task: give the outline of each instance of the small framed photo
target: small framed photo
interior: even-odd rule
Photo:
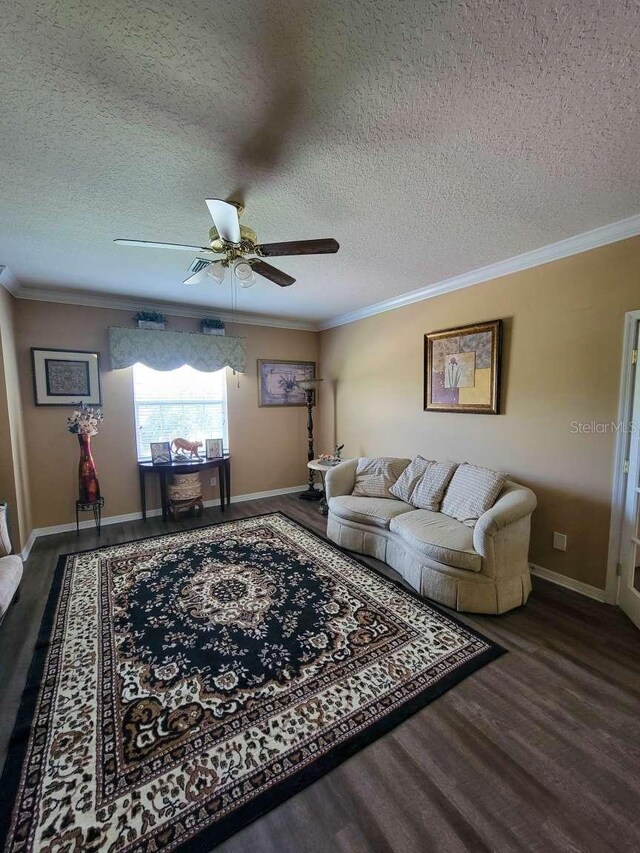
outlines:
[[[152,464],[164,464],[171,463],[172,459],[171,454],[171,446],[169,442],[150,442],[151,456]]]
[[[206,459],[213,459],[223,457],[223,443],[222,439],[206,439]]]
[[[73,406],[80,402],[90,405],[102,406],[100,378],[99,353],[95,352],[40,348],[31,348],[35,404],[39,406]]]
[[[316,367],[315,362],[272,360],[260,360],[258,362],[259,407],[286,406],[306,406],[306,398],[305,393],[296,383],[301,380],[315,379]]]
[[[502,320],[495,320],[426,334],[424,342],[425,371],[424,376],[424,411],[461,412],[475,414],[498,414],[500,401],[500,356],[502,332]]]

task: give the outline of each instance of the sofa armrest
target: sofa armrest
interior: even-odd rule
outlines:
[[[537,500],[535,494],[528,488],[508,482],[493,507],[482,514],[476,523],[473,536],[474,549],[480,553],[486,553],[486,537],[493,538],[502,529],[518,521],[531,515],[537,506]]]
[[[354,459],[345,461],[336,466],[329,469],[325,475],[325,489],[326,493],[325,497],[327,502],[333,497],[352,494],[355,483],[355,478],[358,459]]]

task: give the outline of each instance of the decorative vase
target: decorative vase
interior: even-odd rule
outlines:
[[[99,483],[96,472],[96,467],[91,452],[91,437],[86,434],[79,434],[77,435],[80,446],[80,456],[78,473],[79,479],[79,501],[83,503],[89,503],[97,501],[100,497],[100,490]]]

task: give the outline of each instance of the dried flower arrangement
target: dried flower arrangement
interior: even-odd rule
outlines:
[[[73,434],[94,436],[98,433],[98,424],[102,422],[104,417],[102,410],[87,406],[81,401],[75,405],[79,406],[67,420],[67,427],[69,432]]]

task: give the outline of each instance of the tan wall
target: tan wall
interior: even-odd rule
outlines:
[[[66,430],[66,417],[71,411],[65,408],[34,406],[30,347],[49,347],[99,351],[101,355],[101,378],[105,418],[99,435],[91,442],[102,491],[106,498],[105,515],[110,516],[139,512],[140,508],[135,442],[132,370],[109,370],[107,329],[111,325],[131,325],[131,312],[16,300],[17,342],[21,376],[25,432],[29,450],[29,468],[34,529],[74,521],[74,502],[77,496],[78,443]],[[238,379],[228,370],[228,406],[230,445],[232,457],[232,494],[236,495],[301,485],[306,482],[306,415],[302,408],[262,409],[258,407],[256,358],[317,360],[317,333],[245,325],[237,327],[237,333],[247,337],[248,356],[247,373]],[[170,329],[197,331],[197,320],[169,317]],[[157,488],[153,489],[149,478],[148,508],[159,505]],[[217,498],[217,489],[209,486],[204,475],[205,499]]]
[[[0,500],[6,500],[9,507],[13,549],[19,550],[25,545],[31,530],[31,520],[25,436],[24,432],[19,374],[15,335],[15,312],[17,301],[0,285],[0,496]]]
[[[333,379],[335,400],[327,393],[320,411],[320,439],[325,447],[335,440],[346,443],[345,455],[424,455],[431,458],[463,460],[504,470],[535,490],[540,504],[533,522],[531,560],[544,567],[598,587],[604,588],[609,528],[614,434],[572,434],[571,421],[609,423],[617,418],[624,312],[640,308],[640,238],[635,238],[359,321],[321,333],[321,373],[328,387]],[[503,358],[503,413],[499,416],[423,412],[423,337],[426,332],[503,317],[506,331]],[[569,535],[566,554],[552,549],[553,530]]]

